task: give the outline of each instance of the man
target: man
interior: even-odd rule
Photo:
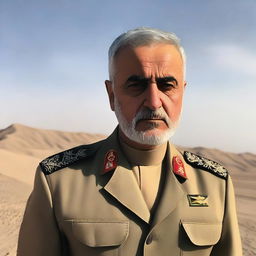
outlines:
[[[104,256],[179,256],[241,256],[242,252],[235,208],[234,194],[231,179],[224,167],[213,161],[190,153],[178,150],[167,141],[173,134],[179,121],[185,85],[185,55],[177,37],[173,34],[154,29],[138,28],[123,34],[114,41],[109,50],[109,67],[110,79],[105,82],[111,108],[116,114],[119,125],[110,137],[105,140],[89,145],[80,146],[50,157],[41,162],[36,174],[34,189],[29,199],[20,232],[18,250],[18,256],[42,255],[53,256],[63,255]]]

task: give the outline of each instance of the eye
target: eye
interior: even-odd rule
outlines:
[[[178,87],[178,83],[176,79],[174,78],[176,77],[171,76],[167,76],[165,77],[157,78],[156,81],[157,81],[157,85],[159,89],[160,90],[164,92],[170,92],[176,88]]]
[[[138,83],[130,83],[132,84],[128,84],[127,87],[130,88],[135,88],[140,86],[140,84]]]
[[[136,95],[141,93],[146,89],[147,85],[147,83],[139,82],[135,82],[133,83],[127,84],[127,90],[134,94],[136,94]]]
[[[167,91],[177,88],[177,84],[174,82],[158,82],[158,86],[159,90],[163,91]]]
[[[141,82],[134,82],[126,85],[128,86],[126,87],[146,87],[147,85],[147,83]]]

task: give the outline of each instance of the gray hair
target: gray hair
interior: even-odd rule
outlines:
[[[183,61],[184,76],[185,78],[186,58],[185,52],[183,48],[180,44],[180,39],[173,33],[167,32],[157,29],[142,27],[130,30],[122,34],[115,39],[111,45],[108,52],[109,64],[109,76],[110,80],[113,79],[113,61],[118,52],[123,48],[127,46],[134,48],[141,46],[146,46],[154,44],[161,44],[161,43],[174,45],[179,52],[181,56]]]

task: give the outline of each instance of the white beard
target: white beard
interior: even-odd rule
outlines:
[[[131,140],[138,143],[146,145],[160,145],[166,143],[175,133],[178,121],[173,123],[170,119],[165,111],[162,107],[154,111],[146,108],[139,111],[133,119],[130,124],[123,116],[119,102],[115,98],[114,104],[115,110],[115,114],[118,120],[120,127],[122,131],[125,135],[127,137]],[[152,116],[163,119],[166,123],[168,127],[165,131],[157,132],[153,132],[147,135],[147,131],[137,131],[136,126],[139,120],[151,118]],[[156,126],[152,125],[148,130],[156,129]]]

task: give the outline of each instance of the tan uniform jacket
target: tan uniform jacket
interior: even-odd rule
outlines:
[[[242,252],[236,214],[234,194],[231,179],[219,165],[191,154],[188,163],[184,160],[184,156],[171,145],[168,146],[165,160],[165,180],[159,202],[155,214],[151,216],[130,166],[120,148],[117,137],[117,130],[109,138],[95,144],[86,146],[82,149],[71,150],[44,161],[44,173],[39,167],[36,173],[34,188],[28,201],[20,231],[17,256],[59,256],[63,255],[86,256],[210,256],[241,256]],[[117,153],[117,168],[103,174],[102,172],[106,163],[106,156],[110,149]],[[178,156],[184,164],[187,180],[173,173],[172,160],[174,156]],[[207,164],[211,170],[206,170]],[[195,168],[190,165],[197,166],[201,168]],[[78,160],[70,165],[74,160]],[[51,174],[46,173],[50,170]],[[54,171],[56,166],[58,170]]]

